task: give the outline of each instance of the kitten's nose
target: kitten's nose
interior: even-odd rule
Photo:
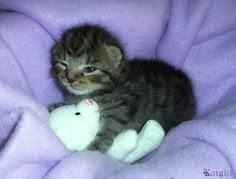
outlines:
[[[72,78],[71,78],[67,78],[67,80],[71,83],[72,83],[76,80]]]
[[[71,73],[66,73],[67,80],[71,83],[72,83],[79,79],[79,76],[77,75],[75,75]]]

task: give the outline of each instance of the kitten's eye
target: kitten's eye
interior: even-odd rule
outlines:
[[[68,64],[65,62],[60,62],[60,64],[66,67],[67,67]]]
[[[60,62],[62,61],[58,62],[57,61],[56,66],[62,67],[60,68],[66,69],[68,65],[66,62]]]
[[[95,67],[85,67],[83,71],[86,73],[91,73],[97,70],[97,68]]]

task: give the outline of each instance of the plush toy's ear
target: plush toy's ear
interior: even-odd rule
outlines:
[[[76,109],[78,113],[79,111],[81,115],[85,117],[87,121],[91,121],[98,120],[100,115],[99,111],[99,107],[97,103],[91,99],[86,99],[77,104]]]
[[[121,62],[123,59],[123,54],[120,48],[116,46],[112,45],[106,45],[105,47],[109,57],[113,63],[113,66],[116,68],[118,68],[121,63]]]
[[[88,106],[93,106],[95,102],[91,99],[85,99],[85,103],[86,102]]]

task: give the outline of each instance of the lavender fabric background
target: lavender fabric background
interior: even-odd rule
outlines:
[[[20,0],[0,0],[0,146],[0,178],[14,179],[19,178],[45,178],[49,179],[58,178],[82,178],[86,179],[95,178],[174,178],[188,179],[215,178],[222,174],[229,175],[221,177],[233,178],[236,174],[236,46],[236,0],[138,0],[134,1],[128,0],[40,0],[36,1]],[[198,103],[198,115],[195,120],[181,124],[169,133],[159,148],[142,160],[133,165],[128,165],[110,158],[97,152],[82,152],[71,155],[50,130],[47,125],[48,115],[46,106],[63,99],[61,93],[57,88],[50,73],[50,49],[55,40],[59,38],[64,29],[84,23],[93,23],[105,26],[118,36],[124,44],[129,57],[137,56],[151,58],[160,58],[184,70],[189,74],[193,81]]]

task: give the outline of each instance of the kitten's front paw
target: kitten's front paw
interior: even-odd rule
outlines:
[[[65,105],[66,104],[62,102],[60,103],[59,103],[52,105],[48,107],[48,111],[51,112],[57,108]]]
[[[89,145],[87,149],[91,151],[97,151],[97,150],[101,152],[102,153],[108,152],[107,151],[110,147],[112,145],[113,139],[108,137],[103,136],[103,137],[101,136],[97,136],[95,140]]]

